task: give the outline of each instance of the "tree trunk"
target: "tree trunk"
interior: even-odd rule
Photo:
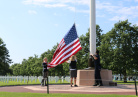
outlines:
[[[125,69],[124,76],[124,83],[127,83],[127,76],[126,71]]]
[[[122,82],[121,72],[120,74],[120,79]]]

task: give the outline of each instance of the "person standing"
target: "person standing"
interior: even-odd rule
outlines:
[[[77,71],[77,66],[76,65],[77,59],[75,55],[72,55],[70,59],[68,59],[70,60],[65,62],[70,63],[69,67],[70,71],[71,83],[70,82],[71,86],[72,88],[72,82],[74,77],[74,87],[79,87],[76,85]]]
[[[92,55],[94,59],[95,69],[95,84],[92,86],[103,86],[100,73],[101,69],[100,60],[99,51],[97,49],[95,55]]]
[[[48,71],[47,67],[48,63],[47,64],[47,59],[46,56],[43,60],[42,67],[43,65],[43,72],[42,70],[43,78],[41,82],[41,86],[44,86],[44,83],[46,87],[47,86],[46,81],[48,80],[46,80],[48,76]]]

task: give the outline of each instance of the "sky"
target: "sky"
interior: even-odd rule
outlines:
[[[0,0],[0,36],[3,40],[6,45],[6,46],[9,51],[10,59],[12,59],[13,63],[21,63],[23,59],[27,59],[32,56],[37,55],[39,56],[46,51],[53,48],[53,46],[59,43],[75,22],[78,35],[78,36],[85,35],[88,31],[88,29],[90,25],[90,0]],[[106,33],[111,30],[114,26],[115,23],[119,22],[120,19],[122,21],[128,19],[128,21],[134,25],[134,24],[138,25],[138,0],[96,0],[96,24],[98,24],[103,31],[102,33]]]

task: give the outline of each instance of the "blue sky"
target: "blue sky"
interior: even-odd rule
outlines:
[[[88,31],[89,25],[90,16],[89,13],[89,6],[90,0],[0,0],[0,36],[3,40],[4,41],[9,52],[10,57],[14,63],[21,63],[23,59],[28,59],[28,57],[33,56],[35,54],[39,56],[46,51],[53,48],[53,46],[60,42],[61,40],[71,27],[75,21],[77,26],[77,30],[78,36],[84,34]],[[100,25],[100,26],[103,31],[103,33],[105,33],[111,30],[115,23],[116,23],[120,20],[124,20],[128,19],[133,25],[136,24],[138,25],[138,0],[96,0],[96,24]]]

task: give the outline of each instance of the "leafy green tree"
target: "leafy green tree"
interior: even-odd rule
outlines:
[[[0,75],[7,75],[5,74],[10,73],[9,64],[12,62],[10,58],[9,59],[10,55],[9,57],[9,52],[7,48],[6,49],[6,45],[0,37]]]
[[[17,76],[21,74],[20,73],[21,64],[16,64],[18,63],[14,64],[15,65],[13,69],[13,75]]]
[[[136,70],[136,71],[138,70],[137,68],[138,58],[136,56],[138,53],[137,51],[138,47],[138,30],[136,26],[131,26],[131,23],[128,22],[128,20],[124,21],[120,21],[114,25],[114,28],[103,36],[103,37],[100,48],[101,54],[102,63],[103,63],[105,67],[112,70],[113,72],[114,73],[119,74],[123,74],[124,76],[124,82],[127,82],[127,80],[126,78],[130,71]]]
[[[42,61],[39,57],[38,59],[38,56],[35,55],[34,60],[35,60],[35,64],[34,62],[32,66],[33,75],[36,76],[40,76],[42,72]]]
[[[22,68],[20,68],[20,72],[22,73],[19,73],[23,76],[29,76],[30,75],[28,71],[29,70],[28,67],[28,60],[27,59],[23,59],[22,64]]]

